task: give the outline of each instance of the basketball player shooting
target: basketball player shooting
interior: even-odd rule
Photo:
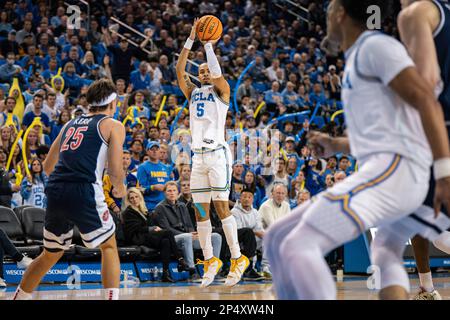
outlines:
[[[207,62],[200,65],[198,77],[201,84],[200,89],[191,82],[185,70],[188,56],[196,37],[197,29],[203,30],[205,34],[208,23],[221,24],[216,17],[208,16],[212,18],[195,19],[190,35],[183,48],[176,66],[177,75],[179,86],[189,102],[190,124],[192,139],[192,148],[194,155],[192,159],[191,188],[196,213],[198,238],[204,255],[204,274],[201,286],[205,287],[211,284],[222,266],[222,261],[213,255],[213,250],[211,238],[212,228],[209,215],[209,211],[211,199],[222,222],[224,232],[231,254],[231,267],[225,283],[226,286],[233,286],[238,283],[249,264],[248,258],[241,254],[237,233],[237,225],[235,219],[230,212],[228,202],[231,178],[231,164],[232,156],[224,135],[226,115],[229,107],[230,91],[229,85],[222,75],[221,69],[213,48],[218,39],[205,41],[201,41],[206,52]]]
[[[108,161],[108,171],[113,187],[113,195],[118,198],[126,196],[126,188],[123,182],[125,177],[122,167],[122,148],[125,137],[124,125],[112,118],[115,112],[117,95],[115,85],[109,80],[98,80],[88,88],[87,99],[90,105],[88,114],[69,121],[63,128],[52,146],[44,163],[44,169],[49,178],[46,192],[48,203],[45,219],[43,253],[28,267],[14,296],[13,300],[28,300],[32,298],[31,292],[39,285],[42,278],[58,261],[71,244],[74,224],[78,227],[84,244],[89,248],[100,247],[102,256],[102,283],[106,291],[105,299],[110,300],[117,300],[119,296],[120,272],[120,265],[115,236],[115,224],[106,204],[102,187],[102,177],[106,161]]]

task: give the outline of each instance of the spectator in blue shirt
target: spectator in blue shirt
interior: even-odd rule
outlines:
[[[63,69],[68,63],[72,63],[75,67],[75,72],[79,75],[81,75],[83,72],[83,66],[80,61],[79,59],[79,55],[77,50],[76,47],[72,47],[69,52],[69,54],[62,62]]]
[[[65,55],[69,55],[70,51],[75,47],[76,51],[77,49],[78,56],[81,60],[84,56],[84,52],[82,48],[79,44],[79,40],[77,35],[71,35],[70,39],[70,43],[64,46],[62,51]]]
[[[3,83],[7,83],[11,84],[13,80],[13,77],[17,77],[23,80],[23,77],[21,73],[22,69],[19,65],[15,64],[15,56],[13,52],[7,54],[7,63],[1,66],[0,67],[0,82]]]
[[[87,80],[86,81],[76,74],[74,65],[72,62],[68,62],[65,66],[64,68],[64,72],[62,74],[64,81],[65,88],[69,89],[69,97],[73,100],[75,100],[78,96],[80,94],[81,88],[85,85]]]
[[[322,85],[320,83],[316,83],[313,87],[313,91],[309,96],[312,106],[318,104],[316,103],[325,104],[326,100],[327,100],[325,94],[324,94]]]
[[[170,174],[167,170],[167,166],[160,162],[160,144],[155,141],[150,141],[147,146],[147,153],[150,159],[141,165],[139,166],[137,176],[139,183],[143,189],[144,198],[148,210],[151,211],[155,208],[158,203],[164,200],[164,192],[163,192],[165,183],[170,180]]]
[[[277,81],[273,81],[272,83],[271,90],[266,91],[264,94],[264,101],[265,101],[267,105],[269,110],[273,110],[273,108],[277,105],[282,102],[283,98],[280,92],[279,93],[280,85]]]
[[[218,47],[221,51],[223,56],[227,55],[231,55],[236,48],[232,43],[232,41],[231,37],[227,34],[223,36],[222,40],[218,45]]]
[[[5,104],[6,108],[5,112],[0,113],[0,127],[3,127],[6,122],[8,114],[9,113],[13,113],[14,109],[16,105],[16,100],[14,97],[10,96],[5,99]],[[20,122],[19,118],[15,115],[13,115],[13,121],[17,130],[19,130],[20,126]]]
[[[60,56],[58,53],[58,50],[56,46],[49,46],[48,51],[44,59],[43,65],[44,69],[49,68],[49,61],[52,59],[56,59],[57,63],[57,68],[62,67]]]
[[[151,82],[151,78],[148,72],[147,63],[144,61],[142,61],[139,66],[139,69],[132,72],[131,71],[130,77],[130,81],[133,86],[134,91],[135,90],[148,90],[150,87]]]
[[[55,59],[57,58],[51,58],[48,63],[48,68],[41,73],[43,74],[41,74],[46,81],[49,82],[50,82],[51,78],[57,74],[58,72],[58,61]]]
[[[283,104],[289,107],[297,107],[298,95],[295,91],[295,86],[292,82],[288,82],[285,89],[283,90],[281,94],[283,98]]]
[[[34,107],[31,112],[26,113],[24,116],[22,124],[24,131],[29,126],[36,117],[40,117],[43,124],[45,126],[44,131],[48,132],[49,130],[50,120],[48,116],[42,111],[44,98],[41,94],[35,94],[33,98],[33,105]]]

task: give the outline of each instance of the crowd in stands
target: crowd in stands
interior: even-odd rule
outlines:
[[[89,111],[85,91],[94,80],[106,77],[115,81],[119,98],[118,108],[114,117],[125,124],[127,132],[123,157],[129,191],[126,199],[114,199],[108,175],[104,175],[104,192],[110,211],[122,217],[126,241],[156,246],[167,256],[183,257],[188,269],[194,268],[193,249],[199,248],[189,184],[191,159],[188,109],[182,109],[185,99],[177,85],[175,67],[177,56],[189,35],[194,18],[206,14],[215,14],[223,22],[223,34],[215,49],[225,77],[229,82],[233,93],[226,123],[226,136],[234,156],[229,206],[238,221],[240,243],[250,258],[261,246],[265,228],[316,194],[334,185],[356,170],[358,166],[352,156],[341,154],[326,159],[314,158],[308,145],[306,135],[309,130],[320,130],[335,136],[343,134],[343,116],[331,117],[342,108],[340,97],[344,58],[326,56],[319,46],[324,36],[327,1],[300,0],[300,4],[309,10],[309,23],[289,13],[292,8],[279,8],[276,1],[235,0],[225,1],[131,1],[119,0],[91,1],[90,18],[82,6],[78,29],[73,26],[64,1],[21,0],[17,1],[1,0],[0,5],[0,199],[0,205],[14,207],[26,204],[46,208],[44,188],[48,180],[41,167],[51,145],[67,121]],[[187,71],[196,77],[198,64],[205,62],[205,52],[197,40],[190,53]],[[213,242],[215,255],[227,259],[226,245],[219,221],[214,225]],[[113,21],[112,16],[142,33],[144,37]],[[137,234],[140,225],[152,225],[145,236]],[[241,79],[242,72],[251,63],[255,63]],[[20,133],[22,137],[13,149],[13,145]],[[395,32],[391,26],[386,26],[388,32]],[[178,252],[173,243],[184,249]],[[132,40],[137,46],[132,45],[124,37]],[[165,234],[154,235],[163,229]]]

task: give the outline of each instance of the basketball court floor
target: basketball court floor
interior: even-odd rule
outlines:
[[[133,286],[125,287],[121,285],[120,295],[120,299],[125,300],[271,300],[275,298],[272,288],[272,282],[243,282],[232,288],[228,288],[224,286],[220,282],[216,282],[208,288],[200,288],[198,284],[183,282],[172,284],[165,284],[157,282],[148,282]],[[103,292],[101,284],[82,284],[80,290],[69,290],[66,285],[46,284],[42,284],[34,295],[34,299],[43,300],[99,300],[103,299]],[[345,276],[343,281],[337,282],[338,294],[338,300],[377,300],[377,291],[367,289],[367,277],[361,276]],[[444,300],[450,300],[450,273],[440,274],[435,276],[435,286]],[[7,300],[11,298],[16,286],[10,286],[0,292],[0,300]],[[418,280],[416,276],[411,276],[412,293],[418,292]]]

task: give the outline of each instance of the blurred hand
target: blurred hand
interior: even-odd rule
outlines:
[[[197,25],[199,21],[199,18],[195,18],[193,24],[189,38],[192,40],[195,40],[196,36],[196,31]]]
[[[332,156],[335,153],[333,149],[333,139],[327,134],[315,131],[310,131],[307,136],[309,146],[316,157],[323,157],[327,158]]]
[[[11,187],[12,191],[15,192],[19,192],[21,189],[21,187],[15,184],[14,183]]]
[[[154,230],[154,231],[158,232],[163,230],[158,226],[156,226]]]
[[[441,210],[442,204],[447,210],[447,215],[449,215],[450,217],[450,177],[446,177],[438,180],[436,182],[434,200],[434,205],[435,217],[437,218]]]
[[[133,90],[133,85],[130,83],[127,88],[126,91],[127,94],[131,94]]]

